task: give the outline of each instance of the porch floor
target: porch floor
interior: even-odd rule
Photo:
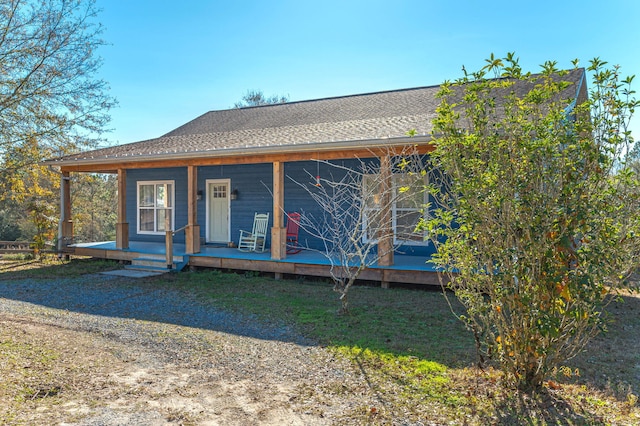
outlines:
[[[185,254],[185,244],[174,243],[174,256],[188,256],[189,260],[187,265],[228,269],[249,270],[287,274],[318,276],[329,276],[329,270],[330,262],[323,254],[312,250],[304,250],[295,254],[288,254],[286,258],[281,260],[273,260],[268,250],[263,253],[247,252],[221,245],[210,244],[202,245],[200,253],[194,254]],[[435,268],[427,263],[428,258],[421,256],[415,256],[400,254],[394,254],[394,265],[388,266],[371,266],[361,274],[361,279],[375,281],[439,285],[438,274]],[[79,255],[86,255],[101,258],[128,260],[147,254],[165,255],[165,245],[161,243],[130,241],[128,249],[117,249],[114,241],[107,242],[81,243],[73,245],[74,252]]]

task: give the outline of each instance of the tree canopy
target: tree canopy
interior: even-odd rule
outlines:
[[[258,90],[248,90],[246,94],[242,98],[242,100],[234,104],[234,108],[239,108],[265,105],[274,104],[285,103],[289,100],[288,96],[280,95],[274,95],[270,97],[265,96],[262,91]]]
[[[109,120],[108,112],[115,102],[107,93],[107,83],[95,77],[102,61],[95,53],[99,47],[105,44],[101,38],[102,26],[95,22],[97,12],[93,0],[9,0],[0,4],[0,113],[0,151],[5,152],[31,138],[36,138],[41,146],[66,152],[91,144],[102,131]]]
[[[44,159],[73,152],[97,145],[110,119],[109,110],[116,102],[108,93],[108,84],[97,76],[102,62],[96,51],[106,43],[101,38],[102,28],[97,19],[97,11],[94,0],[8,0],[0,3],[0,166],[0,202],[4,202],[3,208],[14,206],[33,212],[40,211],[47,221],[38,220],[37,228],[46,223],[54,222],[59,178],[58,174],[37,165]]]

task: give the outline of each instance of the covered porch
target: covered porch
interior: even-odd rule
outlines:
[[[323,254],[312,250],[305,250],[281,259],[273,259],[268,251],[261,253],[240,251],[236,248],[231,248],[221,245],[201,245],[199,253],[189,253],[185,244],[176,243],[173,247],[174,256],[183,256],[188,267],[204,267],[228,270],[251,271],[273,273],[277,279],[285,275],[300,276],[330,277],[330,262]],[[396,254],[393,265],[386,266],[378,265],[372,266],[363,271],[359,279],[380,282],[384,288],[393,283],[402,283],[440,286],[437,270],[427,263],[428,257]],[[128,248],[118,248],[115,241],[76,244],[71,247],[74,254],[129,262],[146,255],[164,256],[166,252],[165,245],[161,243],[131,241]]]
[[[295,166],[293,172],[303,167],[302,162],[341,161],[345,158],[363,158],[367,155],[378,159],[383,180],[383,195],[388,199],[392,183],[391,158],[407,152],[405,146],[341,151],[299,153],[295,156],[278,154],[258,158],[247,157],[191,159],[187,162],[172,160],[118,164],[61,166],[61,217],[59,229],[59,252],[132,262],[146,255],[165,256],[170,260],[174,256],[183,257],[186,266],[273,273],[277,278],[287,275],[330,277],[331,264],[322,252],[308,249],[293,255],[287,253],[287,211],[299,208],[306,209],[300,195],[285,191],[285,165]],[[74,244],[71,198],[71,173],[116,173],[118,178],[117,217],[115,241]],[[389,207],[381,222],[381,233],[377,243],[378,258],[358,278],[362,280],[377,281],[384,287],[397,283],[440,285],[438,274],[427,262],[431,254],[426,245],[418,252],[412,248],[404,254],[395,246],[393,220]],[[136,202],[140,199],[139,182],[155,182],[163,176],[171,176],[171,186],[176,190],[175,202],[171,199],[169,214],[164,215],[164,227],[150,236],[140,232],[140,210],[136,208]],[[249,223],[240,222],[252,216],[254,211],[268,212],[272,221],[267,235],[269,248],[263,253],[246,253],[226,247],[240,229],[251,229]],[[209,196],[218,194],[208,191],[209,183],[216,175],[217,182],[224,178],[225,182],[245,182],[241,187],[242,197],[230,198],[232,186],[228,183],[224,196],[228,197],[221,215],[213,215]],[[228,214],[227,233],[221,244],[214,244],[209,238],[210,218]],[[411,151],[422,155],[433,149],[430,145],[410,147]],[[285,197],[297,202],[292,209],[285,210]],[[270,189],[264,190],[254,182],[259,181]],[[265,194],[258,194],[254,187],[258,187]],[[229,221],[237,221],[232,228]],[[252,191],[253,196],[244,195]]]

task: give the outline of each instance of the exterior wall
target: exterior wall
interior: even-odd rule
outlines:
[[[346,174],[345,168],[360,168],[360,159],[331,161],[331,164],[311,162],[294,162],[285,164],[285,211],[290,212],[298,211],[317,216],[322,215],[322,210],[304,189],[293,180],[299,183],[313,183],[316,175],[320,175],[322,179],[337,180],[341,179]],[[401,254],[419,256],[430,256],[434,251],[433,245],[402,245],[395,252]],[[299,241],[304,246],[322,250],[322,243],[300,228]],[[365,160],[375,166],[380,162],[376,159]]]
[[[230,190],[238,190],[238,199],[230,201],[231,211],[230,224],[232,241],[237,243],[240,230],[251,230],[255,213],[270,213],[269,227],[273,226],[273,167],[271,163],[265,164],[226,166],[216,166],[200,167],[198,171],[198,188],[206,194],[206,179],[231,179]],[[313,162],[298,162],[294,163],[285,163],[285,212],[302,211],[316,215],[321,213],[320,209],[305,190],[292,180],[302,183],[310,182],[316,176],[318,168],[322,176],[328,176],[330,168],[332,174],[336,177],[336,172],[345,173],[329,165]],[[322,249],[321,243],[301,229],[299,239],[302,244],[312,248]],[[206,205],[204,199],[198,203],[198,221],[201,226],[203,238],[205,236],[206,220]],[[270,235],[266,245],[270,245]]]
[[[230,231],[231,241],[238,243],[240,229],[248,230],[252,228],[254,214],[268,212],[270,216],[269,228],[273,225],[273,167],[271,163],[244,165],[202,166],[198,168],[197,189],[202,191],[202,199],[197,202],[197,217],[202,239],[206,238],[206,196],[207,192],[206,181],[212,179],[230,179],[230,190],[238,190],[238,198],[230,201]],[[318,216],[322,214],[322,210],[312,199],[305,189],[298,184],[313,184],[318,174],[324,179],[339,180],[346,172],[342,167],[359,167],[359,159],[331,161],[339,167],[313,161],[285,163],[285,212],[295,211]],[[187,168],[179,168],[127,170],[127,219],[129,223],[130,237],[131,241],[164,242],[164,235],[137,234],[137,181],[175,180],[175,227],[179,228],[187,224]],[[410,255],[427,256],[433,252],[432,247],[407,245],[399,248],[398,253]],[[322,243],[300,228],[299,240],[302,245],[316,249],[322,249]],[[184,243],[185,236],[182,231],[173,238],[176,243]],[[270,247],[270,235],[266,244]]]
[[[290,212],[298,212],[319,217],[323,214],[322,210],[305,189],[299,184],[309,184],[314,185],[316,176],[320,176],[324,179],[331,179],[338,180],[345,176],[346,171],[338,167],[334,167],[328,164],[311,161],[305,162],[286,163],[284,168],[285,174],[285,211]],[[308,234],[302,227],[299,231],[299,241],[302,246],[308,247],[320,250],[324,247],[321,241],[314,237]],[[341,160],[339,161],[331,161],[333,165],[357,167],[357,162],[354,160]]]

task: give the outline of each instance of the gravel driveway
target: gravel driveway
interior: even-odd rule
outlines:
[[[183,292],[154,287],[152,280],[136,282],[121,278],[95,274],[72,279],[0,281],[0,321],[5,332],[23,333],[33,340],[53,347],[61,354],[59,363],[71,364],[59,370],[85,372],[73,379],[65,379],[56,404],[46,409],[16,415],[30,424],[127,425],[197,424],[208,425],[245,425],[249,424],[302,425],[348,423],[348,414],[359,407],[372,406],[374,397],[366,385],[365,379],[346,362],[334,359],[330,353],[308,341],[287,326],[263,324],[255,318],[225,312],[203,304]],[[349,389],[349,398],[340,395]]]

